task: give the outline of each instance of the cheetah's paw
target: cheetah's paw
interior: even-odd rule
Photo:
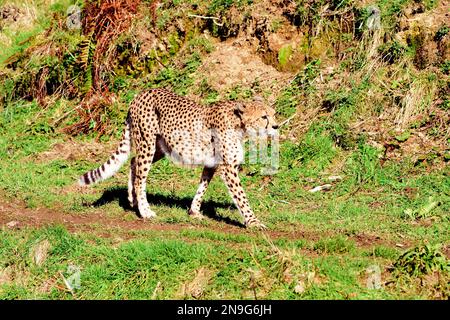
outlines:
[[[156,213],[149,208],[147,207],[148,208],[143,208],[139,210],[139,212],[140,216],[144,219],[148,219],[156,217]]]
[[[246,227],[250,229],[263,231],[268,229],[267,226],[266,226],[257,219],[256,218],[245,222]]]
[[[203,216],[200,212],[193,211],[192,209],[189,209],[188,213],[190,217],[201,220],[204,218],[204,214]]]

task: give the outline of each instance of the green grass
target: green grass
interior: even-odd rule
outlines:
[[[12,43],[9,45],[2,46],[2,50],[0,52],[0,67],[9,57],[22,52],[32,44],[36,37],[50,27],[52,18],[52,15],[60,14],[65,16],[67,8],[71,5],[76,4],[80,5],[80,1],[66,0],[60,0],[48,8],[45,1],[41,0],[32,0],[25,4],[21,1],[11,0],[4,0],[0,5],[10,5],[17,6],[21,11],[20,16],[26,12],[25,21],[19,19],[19,22],[25,23],[25,26],[16,24],[14,24],[10,27],[2,28],[1,33],[4,37],[11,39]]]
[[[379,166],[377,152],[362,142],[353,151],[345,151],[335,146],[326,132],[313,128],[298,145],[286,142],[282,144],[282,164],[278,173],[271,177],[267,185],[261,185],[263,177],[256,168],[244,166],[241,176],[255,213],[279,236],[270,241],[257,234],[237,229],[232,234],[225,231],[226,221],[205,220],[200,222],[191,220],[186,213],[187,206],[195,193],[201,169],[191,170],[174,167],[167,159],[152,166],[148,190],[151,206],[157,213],[156,223],[181,228],[180,232],[172,231],[163,232],[151,229],[138,231],[103,226],[101,220],[91,226],[92,232],[79,232],[75,235],[62,226],[9,230],[4,226],[1,232],[0,270],[7,273],[10,280],[1,285],[0,297],[7,299],[19,298],[70,299],[94,298],[99,299],[162,299],[182,297],[182,284],[191,282],[200,268],[210,270],[211,278],[205,286],[202,298],[253,299],[255,293],[247,287],[256,285],[257,298],[275,299],[426,298],[427,291],[388,286],[376,290],[365,287],[366,269],[375,264],[383,270],[389,268],[402,253],[395,243],[446,245],[448,241],[450,182],[445,170],[426,173],[408,162]],[[110,219],[121,221],[135,221],[135,214],[122,208],[118,197],[94,208],[82,204],[96,202],[105,193],[125,194],[127,168],[123,168],[115,177],[93,187],[92,192],[84,193],[69,188],[81,173],[99,164],[86,157],[84,161],[36,158],[52,148],[53,143],[66,143],[67,139],[44,124],[52,122],[56,110],[49,108],[44,111],[32,103],[24,103],[5,109],[1,123],[0,184],[4,197],[24,202],[28,208],[44,207],[74,215],[95,215],[101,212]],[[216,208],[216,215],[230,221],[241,221],[220,179],[214,179],[204,200]],[[312,194],[306,190],[327,181],[323,174],[336,158],[346,153],[347,159],[341,173],[344,179],[333,184],[332,191]],[[66,288],[61,274],[68,274],[69,264],[81,267],[81,287],[72,293]],[[51,248],[43,265],[36,266],[31,257],[32,248],[45,239],[50,242]],[[424,217],[408,218],[403,214],[409,207],[418,210],[428,205],[430,195],[439,202]],[[295,289],[299,281],[307,288],[299,294]],[[315,273],[315,280],[305,280],[305,274]],[[385,281],[398,281],[387,273]],[[408,189],[416,190],[414,197],[407,193]],[[288,235],[299,232],[293,240]],[[99,159],[108,158],[104,153]],[[109,236],[98,236],[107,232]]]
[[[191,282],[199,268],[210,270],[211,278],[203,289],[203,298],[252,299],[254,293],[247,290],[253,280],[251,274],[256,272],[257,279],[255,291],[258,298],[278,299],[283,298],[344,298],[347,290],[358,293],[355,298],[371,297],[376,298],[395,298],[396,295],[383,290],[371,292],[358,280],[358,274],[372,263],[385,263],[382,259],[328,256],[313,259],[300,253],[276,252],[269,245],[255,244],[246,248],[235,248],[228,245],[204,242],[198,237],[195,242],[186,242],[179,239],[166,239],[162,236],[148,241],[143,237],[113,245],[110,239],[91,238],[87,235],[72,235],[59,225],[35,230],[24,230],[19,233],[8,231],[2,232],[0,258],[0,270],[7,273],[14,281],[0,285],[0,297],[4,299],[26,298],[31,299],[141,299],[193,298],[183,296],[180,292],[182,284]],[[45,239],[50,243],[47,257],[42,264],[38,265],[32,261],[33,248]],[[319,280],[310,284],[305,292],[300,295],[295,293],[294,286],[304,273],[312,271]],[[80,270],[80,287],[72,292],[65,288],[63,276],[67,279],[72,274],[69,266],[74,266]],[[289,281],[287,274],[294,278]],[[157,286],[161,288],[154,293]]]

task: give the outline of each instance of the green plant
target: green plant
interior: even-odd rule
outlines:
[[[330,1],[318,0],[297,0],[296,14],[293,18],[298,21],[298,25],[304,25],[309,26],[318,22],[322,17],[322,12],[324,11],[324,7],[330,10],[338,10],[346,7],[352,4],[352,0],[334,0]]]
[[[379,47],[378,50],[382,60],[390,64],[394,64],[396,62],[401,59],[401,58],[404,54],[406,50],[404,46],[403,46],[398,42],[394,40],[384,44]]]
[[[160,71],[152,81],[147,84],[150,86],[159,86],[163,87],[170,86],[174,89],[174,91],[180,94],[185,95],[189,86],[193,83],[194,79],[190,75],[200,66],[201,62],[201,58],[198,52],[194,52],[194,53],[187,57],[184,63],[184,68],[181,69],[177,67],[173,66],[168,66]]]
[[[381,10],[381,20],[384,28],[389,32],[394,32],[398,27],[398,22],[399,24],[398,18],[402,15],[403,9],[407,4],[411,2],[411,0],[378,0],[377,3]]]
[[[284,117],[288,117],[293,115],[297,111],[297,107],[299,103],[309,95],[315,92],[315,88],[313,85],[313,81],[318,75],[320,70],[321,60],[313,60],[304,67],[302,71],[298,73],[287,87],[280,94],[277,99],[275,108],[278,114]]]
[[[450,60],[447,60],[443,62],[440,67],[441,71],[446,75],[449,75],[450,73]]]
[[[84,70],[85,73],[84,76],[85,81],[82,87],[83,92],[86,93],[92,89],[93,85],[93,63],[94,63],[93,59],[95,51],[96,45],[94,40],[90,34],[80,42],[79,47],[80,49],[79,62]]]
[[[403,131],[405,132],[400,133],[400,134],[395,136],[395,139],[399,142],[403,142],[407,141],[410,137],[411,136],[411,132],[408,130]]]
[[[377,174],[380,168],[380,164],[379,159],[380,151],[377,149],[365,143],[363,139],[358,144],[358,148],[352,155],[347,162],[347,169],[354,178],[357,185],[364,183],[374,182]]]
[[[271,31],[273,32],[277,32],[282,26],[282,20],[278,19],[276,19],[272,21],[271,26]]]
[[[403,213],[404,213],[405,217],[411,219],[422,219],[431,216],[431,212],[438,206],[439,206],[440,202],[436,200],[433,196],[429,196],[427,200],[424,205],[422,205],[419,209],[415,210],[414,210],[410,208],[405,209]]]
[[[313,247],[316,252],[320,253],[346,253],[351,251],[355,249],[355,243],[341,236],[338,236],[333,238],[327,239],[322,239],[316,242]]]
[[[439,28],[434,37],[435,42],[436,41],[440,41],[449,33],[450,29],[450,27],[445,25],[444,25]]]
[[[209,5],[208,10],[209,14],[218,14],[223,13],[233,6],[241,7],[245,5],[253,4],[253,0],[212,0]]]
[[[374,248],[373,249],[370,253],[369,255],[377,257],[380,257],[388,259],[396,259],[398,256],[398,252],[396,249],[386,246],[379,245]]]
[[[438,5],[439,1],[440,0],[423,0],[424,5],[426,10],[430,10],[434,8]]]
[[[279,65],[283,67],[284,66],[288,63],[290,58],[292,54],[292,46],[290,45],[286,45],[281,48],[278,54],[278,59]]]
[[[188,45],[190,51],[192,52],[197,51],[199,50],[207,53],[211,53],[214,49],[214,45],[213,44],[207,37],[203,36],[200,36],[196,37],[192,38],[194,39],[189,40]]]
[[[320,124],[317,123],[312,125],[299,144],[290,144],[286,145],[286,149],[283,150],[284,157],[289,162],[288,166],[292,168],[301,167],[305,174],[313,175],[319,173],[329,165],[336,155],[337,151],[332,140]]]
[[[415,277],[428,274],[434,271],[439,271],[450,272],[450,264],[445,255],[440,250],[441,246],[440,244],[432,245],[429,244],[417,246],[407,251],[397,258],[393,265],[395,274],[398,275],[407,275]]]

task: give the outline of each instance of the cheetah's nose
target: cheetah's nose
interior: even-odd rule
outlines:
[[[275,130],[279,128],[279,126],[277,125],[272,125],[272,128]]]

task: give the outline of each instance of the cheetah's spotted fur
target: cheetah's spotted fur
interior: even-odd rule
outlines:
[[[248,130],[266,130],[269,134],[274,133],[277,128],[274,118],[274,109],[263,105],[227,102],[208,107],[200,105],[195,102],[164,89],[153,89],[141,93],[131,103],[122,139],[116,152],[99,168],[85,173],[79,180],[80,185],[88,185],[111,177],[128,159],[133,144],[137,155],[131,159],[128,190],[130,205],[137,208],[141,218],[152,218],[156,214],[150,209],[146,196],[146,181],[151,164],[167,155],[174,163],[190,166],[202,165],[204,167],[199,186],[188,214],[201,218],[200,208],[203,196],[214,174],[218,173],[225,183],[247,226],[265,228],[253,213],[239,179],[238,166],[243,160],[242,138]]]

